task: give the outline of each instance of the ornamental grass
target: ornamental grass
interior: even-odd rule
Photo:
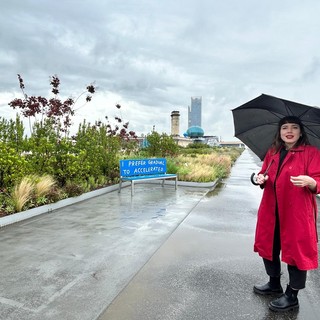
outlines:
[[[47,195],[50,191],[55,185],[56,183],[52,176],[48,175],[44,175],[44,176],[39,177],[38,181],[35,183],[34,187],[35,197],[38,198]]]
[[[11,195],[12,203],[16,212],[18,212],[22,211],[27,202],[31,200],[33,195],[34,185],[32,181],[28,178],[27,177],[22,179],[20,183],[15,186],[13,190]]]
[[[209,154],[196,154],[189,155],[179,156],[174,159],[175,163],[178,168],[177,172],[179,176],[179,180],[183,181],[202,182],[211,182],[217,180],[215,179],[224,178],[229,174],[232,164],[232,158],[228,155],[219,154],[214,152]]]

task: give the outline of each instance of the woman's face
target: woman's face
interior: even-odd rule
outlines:
[[[294,123],[286,123],[282,125],[280,129],[280,136],[283,141],[288,149],[289,149],[295,145],[295,144],[299,139],[301,134],[301,130],[299,125]]]

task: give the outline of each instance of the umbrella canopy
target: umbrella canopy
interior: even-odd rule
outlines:
[[[262,160],[263,160],[268,149],[270,148],[277,131],[279,120],[286,116],[294,116],[299,117],[304,126],[307,135],[311,144],[320,148],[320,108],[310,106],[264,94],[232,110],[235,130],[235,136],[239,139],[249,148]]]

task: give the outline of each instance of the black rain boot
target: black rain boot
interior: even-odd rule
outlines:
[[[263,295],[278,295],[283,293],[283,289],[280,282],[280,276],[278,277],[270,277],[270,278],[269,282],[263,285],[255,285],[253,289],[255,293]]]
[[[283,312],[299,308],[299,302],[297,297],[298,293],[299,290],[293,290],[288,284],[285,293],[278,298],[274,300],[269,303],[269,308],[274,311],[281,312]]]

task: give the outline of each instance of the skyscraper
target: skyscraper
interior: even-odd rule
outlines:
[[[195,126],[200,126],[201,128],[201,115],[202,101],[202,97],[191,97],[191,106],[188,107],[188,127]]]

